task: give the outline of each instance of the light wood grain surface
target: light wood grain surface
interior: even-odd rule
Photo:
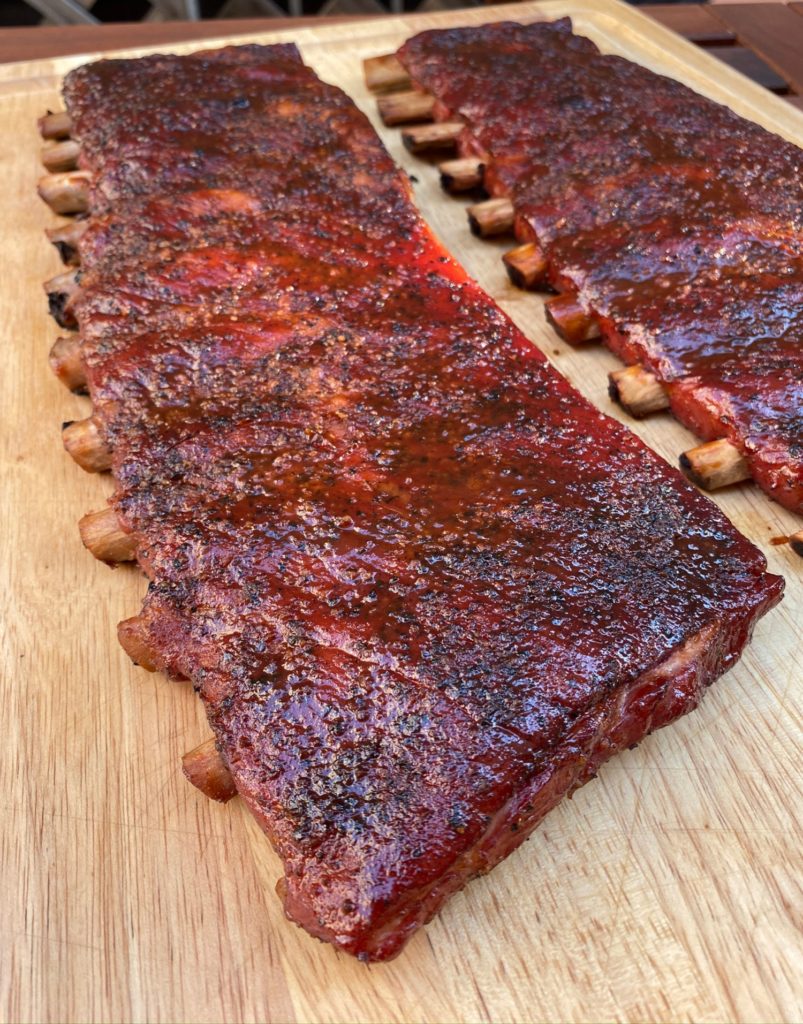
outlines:
[[[115,641],[115,623],[137,611],[145,583],[134,569],[108,570],[83,551],[74,525],[81,514],[102,504],[111,481],[82,473],[60,449],[59,423],[87,414],[87,400],[69,395],[48,371],[46,354],[58,331],[46,313],[41,283],[60,266],[41,231],[55,220],[32,192],[40,172],[35,117],[57,103],[60,75],[79,60],[63,59],[0,68],[0,117],[6,202],[0,251],[0,297],[7,363],[2,376],[2,684],[4,738],[0,752],[0,1019],[7,1021],[696,1021],[795,1021],[802,1015],[800,780],[803,587],[800,558],[770,540],[802,525],[748,484],[715,499],[787,579],[787,599],[761,622],[743,661],[716,685],[698,712],[610,763],[596,780],[555,811],[527,844],[486,878],[473,883],[391,964],[367,968],[319,944],[284,920],[273,886],[282,872],[266,841],[237,800],[225,807],[208,802],[180,776],[179,756],[208,735],[201,709],[189,687],[134,669]],[[803,116],[634,11],[609,1],[550,0],[543,4],[308,29],[297,33],[306,59],[328,80],[342,84],[367,111],[374,107],[360,81],[359,58],[391,50],[421,26],[574,14],[576,27],[603,46],[673,75],[797,141],[803,141]],[[402,152],[397,132],[383,132],[392,151],[416,177],[415,194],[439,235],[559,368],[591,399],[615,416],[604,387],[615,360],[601,349],[572,352],[544,326],[541,300],[508,287],[497,257],[504,246],[477,241],[466,230],[462,203],[442,196],[434,168]],[[664,414],[632,427],[671,462],[693,438]]]

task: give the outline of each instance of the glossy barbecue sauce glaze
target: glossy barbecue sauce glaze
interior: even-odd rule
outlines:
[[[711,504],[621,426],[601,415],[568,385],[441,248],[415,212],[405,183],[359,110],[283,51],[251,48],[197,57],[92,64],[70,75],[66,93],[103,210],[82,241],[84,276],[77,308],[93,403],[114,451],[115,506],[138,540],[138,558],[151,583],[135,624],[153,665],[192,681],[203,699],[223,757],[244,797],[283,860],[285,911],[310,932],[363,959],[388,959],[461,886],[513,850],[562,796],[593,776],[606,757],[695,706],[704,688],[737,658],[756,619],[780,598],[781,580],[766,574],[764,559]],[[261,142],[206,164],[199,141],[232,95],[246,97],[231,126],[236,137],[282,139],[284,170],[271,171]],[[116,99],[118,88],[146,97],[159,115],[142,119],[132,140]],[[161,167],[152,194],[141,169]]]
[[[512,24],[422,33],[406,43],[399,54],[414,79],[437,97],[442,114],[460,115],[468,122],[464,148],[482,152],[487,160],[486,183],[493,192],[512,197],[521,238],[536,238],[549,259],[552,283],[576,292],[585,308],[596,313],[606,343],[626,361],[643,363],[666,384],[674,413],[705,438],[725,436],[742,451],[757,482],[782,504],[799,512],[803,507],[803,324],[799,313],[803,274],[803,155],[800,149],[682,86],[618,57],[601,55],[590,41],[572,35],[568,18],[558,22],[525,26]]]

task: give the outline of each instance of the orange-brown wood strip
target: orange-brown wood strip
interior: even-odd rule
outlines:
[[[787,92],[789,88],[789,84],[786,79],[776,72],[762,57],[745,47],[737,45],[710,46],[707,52],[716,57],[735,70],[743,74],[751,80],[775,93],[780,94]]]
[[[702,45],[724,44],[735,41],[736,33],[718,19],[712,9],[699,3],[689,4],[648,4],[639,7],[640,11],[651,16],[661,24],[692,42]]]
[[[166,44],[218,38],[224,35],[234,43],[238,35],[250,35],[268,31],[272,32],[308,26],[312,22],[317,26],[372,19],[377,15],[357,15],[317,16],[313,19],[306,18],[259,18],[214,20],[127,23],[88,25],[40,25],[33,27],[4,27],[0,35],[0,64],[60,56],[111,50],[125,47],[162,46]]]
[[[803,19],[786,5],[773,3],[749,3],[745,4],[718,4],[711,8],[713,14],[736,34],[738,41],[758,54],[798,93],[803,93]]]

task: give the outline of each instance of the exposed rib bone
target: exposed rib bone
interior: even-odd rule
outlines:
[[[383,123],[389,126],[419,122],[432,122],[435,104],[434,96],[417,90],[380,97],[377,101],[377,107]]]
[[[513,206],[510,200],[506,198],[493,198],[471,206],[467,210],[470,228],[475,235],[486,237],[503,234],[512,230],[514,214]]]
[[[111,468],[111,452],[101,436],[96,420],[92,417],[77,421],[68,421],[62,425],[62,436],[64,447],[78,465],[88,472],[102,472]]]
[[[600,335],[599,328],[594,319],[586,312],[578,301],[575,294],[567,292],[549,300],[545,306],[547,318],[561,337],[570,344],[575,345],[597,339]]]
[[[466,157],[443,162],[439,166],[441,186],[446,192],[457,193],[471,190],[478,187],[482,184],[484,169],[485,165],[482,161],[474,157]]]
[[[65,139],[69,137],[72,131],[72,124],[70,116],[66,111],[60,111],[50,113],[38,119],[38,127],[42,138],[56,140]]]
[[[738,449],[726,439],[718,439],[688,450],[680,456],[680,466],[692,482],[706,490],[714,490],[749,479],[751,475],[747,464]]]
[[[182,756],[182,769],[188,780],[206,796],[219,802],[227,802],[237,795],[237,790],[230,772],[223,762],[213,737]]]
[[[803,529],[790,537],[789,542],[793,550],[803,558]]]
[[[45,282],[44,288],[48,298],[49,311],[59,325],[65,328],[72,328],[76,326],[76,320],[70,305],[71,301],[77,293],[79,289],[76,271],[72,269],[58,275]]]
[[[65,215],[87,212],[89,207],[89,189],[91,178],[90,172],[84,171],[69,171],[61,173],[47,175],[40,179],[38,186],[38,192],[40,196],[51,208],[56,213]]]
[[[70,139],[65,139],[43,149],[41,158],[43,164],[48,171],[55,172],[71,171],[77,168],[77,161],[80,151],[80,145],[77,141]]]
[[[669,399],[661,382],[651,373],[640,365],[634,365],[609,374],[609,396],[635,418],[641,418],[652,413],[669,408]]]
[[[78,243],[90,224],[88,219],[74,219],[58,227],[46,230],[46,235],[57,249],[64,263],[75,267],[80,264],[80,255],[78,249]]]
[[[159,660],[155,655],[144,632],[142,620],[139,615],[119,622],[117,630],[119,642],[134,663],[136,665],[150,672],[155,672],[159,664]]]
[[[515,248],[503,255],[503,262],[507,270],[509,278],[514,285],[525,290],[536,290],[545,286],[548,266],[547,260],[543,252],[535,242],[529,242]]]
[[[412,82],[407,72],[398,60],[395,54],[388,54],[363,60],[363,67],[365,83],[368,89],[374,92],[388,92],[412,88]]]
[[[54,373],[65,386],[75,393],[86,393],[87,380],[84,366],[81,355],[80,338],[78,334],[73,334],[58,338],[52,347],[49,356],[50,366]]]
[[[417,153],[435,149],[453,149],[464,127],[463,122],[437,122],[408,128],[402,131],[402,142],[411,153]]]
[[[79,530],[82,542],[95,558],[111,564],[135,560],[135,536],[122,530],[116,513],[112,507],[107,508],[84,515],[79,522]]]

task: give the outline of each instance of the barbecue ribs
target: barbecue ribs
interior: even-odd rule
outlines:
[[[627,363],[643,365],[658,379],[677,418],[705,439],[725,438],[739,450],[755,480],[775,499],[794,511],[803,512],[803,151],[680,84],[616,56],[601,54],[590,40],[572,34],[569,18],[526,26],[510,23],[424,32],[407,41],[397,55],[415,83],[435,96],[434,116],[467,124],[459,140],[461,154],[481,156],[485,188],[495,197],[510,197],[515,213],[515,233],[522,242],[536,242],[544,260],[535,285],[551,285],[576,296],[609,347]]]
[[[589,779],[609,756],[695,707],[706,687],[738,658],[756,620],[780,598],[783,583],[713,505],[624,428],[598,412],[567,384],[435,240],[411,203],[408,185],[353,102],[302,64],[294,48],[249,46],[196,54],[98,62],[70,73],[64,89],[82,167],[91,176],[91,219],[77,243],[81,286],[71,303],[81,331],[80,360],[117,484],[112,506],[150,583],[143,610],[120,626],[120,638],[139,663],[194,682],[230,776],[284,862],[281,892],[287,914],[314,935],[366,960],[388,959],[457,889],[514,850],[561,797]],[[229,777],[217,772],[218,796],[228,796]]]

